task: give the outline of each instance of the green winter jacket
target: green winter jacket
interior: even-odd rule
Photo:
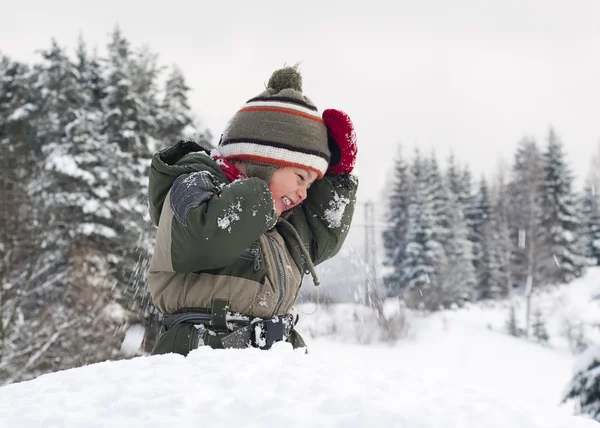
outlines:
[[[180,141],[173,146],[155,154],[152,160],[149,181],[149,202],[152,221],[157,228],[156,243],[147,278],[154,306],[165,315],[198,310],[209,311],[214,298],[229,302],[229,311],[253,317],[267,318],[288,313],[297,298],[304,273],[314,272],[313,267],[335,255],[341,247],[347,235],[353,216],[358,180],[352,175],[326,176],[311,185],[305,201],[278,219],[267,183],[257,177],[230,182],[209,153],[193,142]]]

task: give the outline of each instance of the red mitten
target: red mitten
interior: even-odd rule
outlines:
[[[328,143],[331,154],[331,158],[327,172],[330,174],[342,174],[352,172],[355,164],[357,153],[357,147],[356,136],[353,124],[348,115],[342,111],[334,109],[326,109],[321,116],[328,131]]]

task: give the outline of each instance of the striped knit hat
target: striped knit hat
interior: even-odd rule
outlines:
[[[328,145],[327,130],[317,109],[309,99],[302,94],[302,78],[296,67],[287,67],[275,71],[269,80],[267,89],[259,95],[251,99],[233,116],[222,136],[219,145],[219,150],[222,156],[230,160],[242,160],[250,163],[272,165],[276,167],[295,166],[315,171],[321,179],[328,167],[331,154]]]

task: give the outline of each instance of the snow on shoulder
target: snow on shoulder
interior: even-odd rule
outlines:
[[[101,363],[45,375],[33,380],[0,388],[0,426],[4,428],[21,427],[137,427],[196,426],[266,427],[271,426],[300,427],[444,427],[479,428],[483,427],[540,428],[593,428],[598,426],[596,422],[567,415],[552,408],[530,408],[527,403],[499,401],[492,384],[488,389],[474,388],[452,377],[453,368],[448,366],[448,376],[438,378],[439,371],[403,360],[406,347],[362,346],[319,342],[309,354],[293,349],[287,344],[278,344],[270,351],[248,350],[212,350],[204,347],[192,352],[187,358],[172,354]]]

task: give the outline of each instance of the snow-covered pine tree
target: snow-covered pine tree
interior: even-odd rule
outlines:
[[[0,383],[28,379],[46,372],[113,357],[120,339],[118,324],[132,315],[130,309],[139,311],[138,316],[154,319],[144,279],[153,230],[147,216],[146,187],[150,155],[160,133],[156,120],[159,103],[156,81],[160,68],[156,66],[156,56],[144,49],[132,54],[127,43],[117,30],[113,36],[107,61],[89,53],[80,38],[74,63],[56,42],[42,52],[42,59],[30,69],[0,56],[0,144],[3,151],[0,189],[2,200],[15,202],[0,208],[0,224],[2,236],[0,273],[3,285],[0,296],[0,332],[2,337]],[[23,201],[8,197],[9,193]]]
[[[100,112],[102,108],[102,103],[106,95],[106,83],[103,74],[103,68],[101,64],[101,60],[97,55],[95,49],[91,55],[87,50],[87,46],[81,35],[78,40],[76,51],[76,58],[75,65],[78,75],[78,83],[87,108],[87,110],[96,111]]]
[[[422,174],[424,185],[426,187],[427,203],[430,205],[434,223],[433,238],[444,246],[447,244],[450,234],[451,218],[450,209],[450,193],[443,177],[435,152],[432,150],[429,158],[424,160],[424,170]],[[439,266],[440,270],[444,270],[445,266]]]
[[[542,248],[544,256],[539,267],[546,282],[553,283],[564,283],[581,276],[586,263],[580,243],[579,234],[579,220],[577,212],[576,197],[572,189],[573,176],[567,164],[561,142],[553,129],[549,129],[546,149],[543,154],[545,177],[543,185],[543,192],[542,210],[543,214],[542,227],[544,231],[545,244]]]
[[[589,183],[594,192],[598,195],[600,192],[600,141],[599,139],[595,153],[592,156],[590,160],[589,169],[585,179],[586,183]]]
[[[512,172],[512,178],[509,186],[510,190],[509,227],[513,244],[513,250],[511,267],[514,280],[519,287],[525,288],[528,278],[531,277],[532,284],[535,288],[543,281],[540,268],[544,258],[543,250],[545,243],[545,232],[542,226],[543,202],[544,198],[543,187],[545,176],[543,165],[543,159],[535,140],[525,138],[519,142],[515,155]]]
[[[537,341],[541,343],[547,343],[549,339],[549,335],[543,315],[542,311],[538,308],[533,312],[532,335]]]
[[[447,187],[450,192],[454,197],[459,205],[462,205],[466,198],[465,191],[463,188],[461,173],[459,167],[456,163],[456,160],[453,152],[451,152],[447,159],[445,179]]]
[[[477,281],[475,296],[476,300],[487,299],[496,299],[506,294],[505,291],[504,276],[502,272],[500,252],[501,251],[500,240],[500,236],[498,232],[498,221],[493,215],[488,186],[485,177],[481,176],[479,188],[475,198],[474,208],[472,212],[472,240],[477,253],[474,256],[474,263]]]
[[[194,135],[198,133],[193,124],[191,110],[189,105],[188,96],[190,89],[187,85],[182,72],[178,67],[173,67],[166,81],[165,85],[163,98],[160,107],[158,116],[159,134],[159,143],[161,148],[172,144],[179,139],[194,139]]]
[[[37,133],[43,155],[43,169],[36,179],[31,195],[35,206],[40,208],[38,222],[44,225],[43,240],[39,248],[44,255],[39,272],[47,270],[48,278],[41,276],[38,280],[54,285],[52,297],[46,292],[45,297],[53,301],[62,299],[62,281],[68,274],[68,255],[74,236],[73,229],[77,222],[76,213],[73,209],[77,198],[73,193],[75,189],[71,180],[70,170],[72,163],[69,152],[71,142],[66,139],[66,128],[77,118],[77,111],[83,107],[84,100],[77,84],[77,70],[64,49],[52,39],[51,48],[41,51],[42,61],[35,66],[36,81],[34,84],[41,96]]]
[[[406,239],[405,257],[401,266],[401,274],[400,282],[405,285],[405,296],[407,304],[411,307],[423,307],[429,309],[437,309],[444,304],[445,299],[442,292],[440,274],[446,266],[446,256],[442,243],[435,238],[439,233],[436,229],[436,209],[432,193],[433,187],[430,173],[432,166],[429,161],[423,160],[417,148],[411,168],[413,180],[413,189],[409,209],[409,222]]]
[[[464,181],[466,176],[459,171],[455,163],[453,155],[448,159],[448,167],[443,188],[448,189],[448,214],[449,218],[447,239],[445,245],[445,251],[448,263],[443,274],[444,282],[442,287],[444,291],[446,301],[445,306],[455,303],[460,304],[473,299],[476,282],[475,272],[473,264],[473,246],[469,238],[470,234],[465,213],[471,202],[470,183]]]
[[[69,258],[72,274],[64,298],[70,305],[91,317],[84,318],[91,330],[87,335],[91,340],[83,347],[89,360],[99,360],[116,357],[121,336],[114,333],[116,325],[128,323],[126,312],[121,308],[129,306],[122,294],[122,287],[115,286],[118,282],[119,251],[120,237],[126,232],[122,224],[118,222],[122,209],[115,197],[120,192],[121,184],[115,177],[124,157],[118,144],[108,142],[103,130],[102,102],[105,91],[105,84],[97,57],[89,55],[81,39],[77,51],[78,88],[84,102],[75,112],[75,118],[65,129],[65,148],[72,164],[68,172],[72,188],[71,196],[76,198],[76,202],[71,209],[76,213],[77,223],[73,231],[74,241]],[[92,323],[105,325],[102,329],[91,329]],[[105,343],[105,348],[99,348],[97,343]],[[123,316],[116,317],[116,312]]]
[[[469,231],[469,239],[473,244],[473,264],[475,268],[478,256],[477,243],[477,239],[475,235],[475,224],[480,221],[480,213],[478,213],[477,198],[477,191],[473,191],[473,176],[471,170],[468,165],[465,165],[462,170],[460,182],[461,182],[461,191],[459,199],[463,208],[466,224]]]
[[[135,50],[131,53],[129,65],[130,71],[131,89],[135,106],[135,118],[136,122],[135,131],[135,136],[137,143],[138,150],[130,151],[137,155],[144,157],[155,152],[159,148],[160,126],[157,119],[160,109],[158,78],[165,68],[158,65],[158,55],[150,50],[146,45]]]
[[[462,169],[457,163],[454,155],[452,152],[448,157],[446,169],[446,181],[448,189],[455,199],[464,215],[465,219],[470,220],[468,214],[472,208],[474,196],[472,189],[472,175],[468,166],[466,164]]]
[[[476,193],[473,192],[472,174],[470,168],[466,164],[462,169],[456,162],[455,157],[452,153],[448,158],[447,167],[446,180],[447,186],[454,198],[463,215],[466,226],[468,230],[468,239],[473,243],[473,265],[476,266],[476,262],[478,251],[477,247],[478,241],[477,241],[475,228],[481,221],[481,212],[477,211],[482,207],[477,207]]]
[[[589,416],[593,419],[600,422],[600,345],[595,346],[590,347],[577,358],[574,370],[574,376],[565,390],[566,391],[563,397],[563,402],[574,401],[576,405],[576,413]]]
[[[10,379],[15,380],[28,377],[36,373],[67,368],[117,356],[120,337],[114,334],[116,325],[124,320],[112,318],[112,301],[118,299],[111,270],[106,261],[114,247],[113,241],[122,231],[113,222],[109,188],[119,189],[119,184],[114,178],[115,167],[110,164],[119,158],[119,151],[107,144],[101,133],[102,117],[96,91],[99,87],[88,79],[96,80],[100,73],[88,69],[94,64],[86,61],[84,47],[80,44],[75,65],[63,49],[54,42],[49,50],[42,52],[43,60],[36,68],[36,86],[44,96],[38,129],[44,156],[42,173],[36,177],[35,186],[31,186],[34,205],[41,208],[37,223],[46,226],[39,234],[41,238],[39,261],[32,282],[39,285],[37,312],[30,313],[33,323],[44,322],[30,330],[38,334],[28,340],[34,344],[33,355]]]
[[[122,226],[124,232],[118,236],[117,257],[110,261],[116,270],[117,285],[130,299],[130,310],[140,311],[140,316],[150,319],[154,319],[154,309],[150,304],[149,294],[145,282],[145,270],[149,261],[149,257],[154,231],[149,220],[147,204],[147,179],[151,156],[157,147],[160,132],[156,119],[159,103],[157,85],[157,78],[161,68],[156,65],[156,55],[145,49],[133,53],[129,43],[116,27],[108,46],[107,77],[106,96],[103,103],[104,121],[104,129],[109,144],[115,143],[119,145],[122,154],[119,158],[113,175],[119,178],[119,187],[112,198],[119,209],[113,220]]]
[[[508,334],[512,336],[517,337],[521,335],[521,330],[519,327],[517,322],[516,311],[514,304],[511,304],[509,308],[508,315],[505,324],[506,330]]]
[[[382,235],[385,254],[385,265],[391,268],[391,273],[383,280],[390,296],[401,296],[404,285],[399,281],[402,276],[402,264],[405,256],[407,233],[409,225],[409,207],[411,200],[413,189],[409,166],[402,154],[402,147],[399,145],[394,166],[394,180],[389,198],[386,216],[387,218],[387,226]]]
[[[444,303],[440,292],[436,272],[436,267],[443,255],[442,245],[433,239],[433,216],[422,193],[417,190],[410,208],[411,212],[404,259],[401,266],[402,272],[400,282],[405,285],[405,294],[408,307],[423,307],[429,309],[437,309]]]
[[[595,189],[590,180],[585,185],[581,196],[580,205],[581,232],[582,246],[584,249],[584,254],[591,264],[600,265],[600,197],[595,193]]]
[[[31,89],[31,71],[27,65],[14,61],[0,54],[0,150],[2,154],[0,161],[0,237],[0,385],[25,363],[21,351],[32,344],[28,340],[33,334],[24,324],[22,320],[30,304],[31,287],[29,281],[34,272],[30,268],[35,262],[38,252],[32,243],[36,235],[32,219],[33,206],[28,196],[28,187],[36,172],[37,149],[35,124],[38,100]]]
[[[129,41],[124,38],[118,27],[113,32],[108,47],[106,96],[103,101],[104,125],[103,133],[107,135],[108,141],[117,143],[124,152],[143,152],[147,149],[142,146],[140,139],[136,136],[137,116],[138,111],[133,91],[131,77],[131,52]]]
[[[0,54],[0,151],[2,152],[0,174],[0,199],[3,203],[0,207],[0,237],[0,278],[6,277],[11,269],[8,265],[20,270],[14,263],[23,261],[29,248],[18,237],[20,233],[26,231],[27,221],[22,221],[30,210],[25,208],[28,204],[27,191],[29,180],[33,176],[36,158],[36,140],[35,123],[37,111],[35,98],[30,90],[31,82],[31,75],[29,67]]]
[[[81,355],[74,351],[60,359],[55,353],[61,348],[60,343],[68,329],[80,320],[63,301],[65,287],[70,271],[68,256],[73,240],[73,229],[77,227],[76,219],[69,203],[71,182],[56,172],[55,165],[62,169],[68,168],[69,158],[65,157],[65,163],[57,162],[64,152],[65,129],[75,116],[74,110],[81,106],[82,100],[76,84],[77,72],[63,49],[53,40],[49,49],[41,51],[41,61],[34,67],[28,87],[30,102],[36,109],[22,108],[15,111],[29,110],[35,112],[28,122],[35,130],[35,135],[29,144],[35,157],[27,159],[33,166],[27,185],[27,196],[29,209],[25,211],[27,218],[21,219],[30,231],[26,244],[29,250],[23,277],[19,278],[18,286],[23,297],[19,305],[17,319],[13,318],[16,328],[20,328],[16,344],[23,350],[19,357],[8,363],[8,374],[4,381],[22,380],[50,370],[68,367],[61,365],[72,357]],[[19,323],[26,319],[28,324],[19,327]]]
[[[514,251],[509,227],[510,221],[510,213],[509,215],[511,195],[510,188],[506,182],[504,172],[500,169],[494,182],[492,201],[491,217],[493,221],[490,228],[486,233],[492,235],[493,239],[489,238],[485,238],[485,242],[489,244],[492,248],[491,254],[493,254],[498,263],[497,267],[499,276],[499,282],[502,294],[509,297],[511,296],[514,282],[512,263],[512,255]]]

